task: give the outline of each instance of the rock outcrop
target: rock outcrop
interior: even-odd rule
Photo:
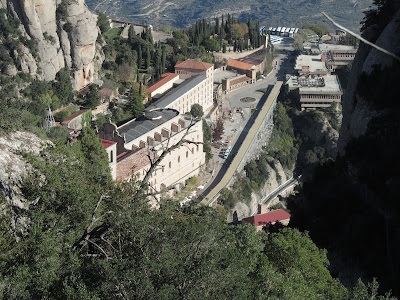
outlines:
[[[389,56],[363,43],[361,43],[355,58],[349,80],[349,84],[343,99],[343,121],[340,132],[340,137],[338,143],[338,147],[339,153],[344,154],[346,145],[353,139],[361,136],[366,133],[370,121],[374,118],[384,114],[386,109],[390,109],[385,104],[389,90],[397,85],[396,63],[398,68],[398,62]],[[397,12],[389,24],[384,28],[382,32],[375,26],[371,26],[364,32],[363,36],[370,41],[374,41],[379,46],[395,54],[399,55],[400,51],[400,35],[398,34],[400,29],[400,2],[394,2],[392,10]],[[376,86],[383,81],[379,88],[374,90],[375,93],[363,93],[369,88],[363,85],[369,81],[367,77],[376,78],[375,82],[368,82],[371,86]],[[367,98],[375,97],[372,101]],[[394,76],[389,75],[393,73]]]
[[[243,202],[238,202],[234,207],[228,214],[228,222],[231,222],[233,214],[235,211],[239,220],[249,216],[257,210],[258,205],[264,197],[277,188],[283,183],[288,180],[287,175],[279,161],[269,157],[269,159],[268,172],[269,170],[269,176],[263,187],[256,192],[252,192],[251,198],[252,199],[245,203]]]
[[[32,0],[28,1],[18,0],[2,1],[0,3],[0,8],[6,8],[13,17],[20,20],[20,31],[28,40],[32,39],[36,42],[37,54],[35,58],[28,48],[22,47],[19,70],[41,80],[54,80],[57,72],[64,67],[71,68],[73,76],[73,89],[78,90],[97,79],[97,73],[104,57],[100,47],[96,47],[96,43],[99,32],[97,25],[97,15],[90,11],[83,0],[61,0]],[[10,67],[9,72],[16,72]]]
[[[17,237],[23,235],[25,229],[26,219],[20,212],[29,208],[29,204],[25,198],[21,190],[23,179],[28,173],[30,169],[30,165],[26,161],[21,154],[22,151],[38,154],[46,143],[47,142],[28,132],[15,132],[7,136],[0,137],[0,189],[6,201],[5,207],[0,207],[0,214],[7,206],[12,213],[12,227]]]

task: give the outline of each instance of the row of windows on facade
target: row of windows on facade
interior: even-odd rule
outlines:
[[[341,98],[340,95],[321,95],[305,94],[301,94],[301,98],[304,99],[339,99]]]
[[[322,102],[303,102],[300,104],[305,105],[309,104],[312,105],[329,105],[332,103]]]
[[[160,188],[161,190],[167,187],[163,184],[161,184]],[[157,180],[155,177],[154,181],[154,185],[157,184]],[[152,186],[153,186],[153,182],[151,181],[148,183]],[[194,167],[194,161],[192,164],[192,167]],[[201,162],[199,162],[199,167],[201,166]]]
[[[345,53],[335,53],[334,52],[333,57],[347,57],[354,58],[355,56],[355,54]]]
[[[168,168],[170,169],[172,168],[172,164],[171,160],[168,164]],[[186,158],[190,157],[189,156],[189,151],[186,151]],[[196,150],[198,153],[199,149],[199,145],[196,145]],[[179,157],[178,155],[178,163],[180,163],[181,159],[180,155]],[[163,167],[162,165],[162,173],[164,173],[165,169],[164,165]],[[194,154],[194,148],[192,148],[190,152],[193,154]],[[146,170],[143,170],[143,175],[147,174],[146,173]],[[158,175],[157,174],[157,169],[154,173],[154,176]],[[152,178],[153,177],[153,173],[150,177]],[[171,153],[172,152],[168,153],[171,154]]]

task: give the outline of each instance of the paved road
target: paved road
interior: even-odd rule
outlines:
[[[244,86],[228,93],[223,101],[229,101],[230,106],[231,108],[240,107],[252,107],[252,103],[256,108],[263,95],[261,92],[257,92],[257,90],[268,88],[276,83],[278,79],[283,81],[288,70],[293,70],[292,64],[294,60],[291,53],[292,49],[290,44],[286,45],[282,45],[276,46],[277,57],[274,59],[277,61],[276,68],[264,79],[259,80],[253,84]],[[216,166],[214,175],[209,182],[207,182],[205,191],[203,190],[202,194],[206,195],[221,181],[228,169],[232,161],[248,133],[254,121],[250,119],[248,121],[246,116],[246,123],[241,125],[237,135],[235,135],[235,142],[231,154],[226,161],[217,158],[215,161]],[[256,99],[256,101],[247,105],[239,100],[245,97],[252,97]],[[227,128],[229,134],[231,129],[228,125]],[[268,92],[265,96],[267,97]]]
[[[212,183],[202,194],[206,195],[205,198],[201,203],[204,205],[209,205],[213,199],[230,181],[238,166],[241,162],[257,133],[259,128],[263,122],[265,117],[268,113],[279,94],[283,82],[279,82],[262,98],[266,101],[260,101],[257,111],[249,121],[239,137],[232,151],[232,155],[227,159]]]

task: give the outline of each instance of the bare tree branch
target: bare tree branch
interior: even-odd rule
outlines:
[[[186,131],[180,140],[176,143],[170,146],[171,137],[168,138],[165,148],[162,144],[162,152],[158,157],[157,150],[153,147],[147,155],[150,162],[150,167],[142,181],[141,186],[142,188],[146,188],[148,186],[148,182],[152,174],[156,169],[167,154],[179,148],[183,145],[188,144],[194,144],[196,145],[203,144],[203,142],[196,142],[185,139],[191,133],[190,129],[197,123],[193,120],[187,128]],[[147,196],[154,196],[162,193],[167,191],[171,189],[166,188],[159,192],[153,193],[148,193]]]
[[[89,241],[90,235],[91,237],[91,232],[93,232],[92,228],[97,222],[98,221],[107,214],[112,213],[112,211],[109,211],[105,213],[99,217],[96,218],[96,212],[98,209],[103,199],[107,197],[109,197],[103,194],[102,194],[99,199],[92,213],[91,221],[90,222],[86,228],[85,231],[82,236],[74,245],[72,249],[75,251],[79,245],[83,247],[87,241]]]
[[[93,242],[88,239],[87,241],[91,244],[92,244],[97,248],[105,255],[107,261],[108,259],[109,261],[109,256],[107,254],[100,246]]]
[[[368,41],[359,35],[350,30],[334,21],[331,17],[324,12],[321,13],[336,26],[352,35],[366,44],[372,47],[373,47],[379,51],[384,53],[392,57],[399,62],[400,62],[400,57],[399,57],[396,55],[383,48],[376,45],[371,42]]]

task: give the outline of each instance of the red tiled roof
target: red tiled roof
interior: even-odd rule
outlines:
[[[229,59],[227,63],[228,66],[234,68],[238,69],[247,70],[251,69],[254,65],[252,64],[247,63],[233,59]]]
[[[186,69],[203,70],[207,70],[215,65],[213,64],[204,62],[200,62],[191,60],[187,60],[185,61],[178,61],[175,66],[175,69],[179,68],[180,69]]]
[[[282,209],[277,210],[273,211],[263,214],[261,214],[246,218],[244,218],[241,222],[250,223],[256,226],[260,226],[265,225],[269,223],[276,223],[274,222],[290,219],[291,215]]]
[[[166,73],[162,75],[160,80],[157,81],[152,85],[148,88],[148,92],[151,93],[158,89],[159,88],[173,79],[179,76],[178,74],[172,73]]]
[[[106,149],[110,147],[115,144],[117,143],[115,142],[102,139],[100,139],[102,144],[105,150]]]
[[[75,118],[86,112],[89,109],[83,109],[81,110],[80,110],[72,114],[65,120],[60,124],[67,125],[69,125],[67,124]]]
[[[243,82],[250,80],[251,80],[251,78],[246,76],[240,76],[242,77],[232,79],[230,82],[231,87],[232,86],[237,84]]]

